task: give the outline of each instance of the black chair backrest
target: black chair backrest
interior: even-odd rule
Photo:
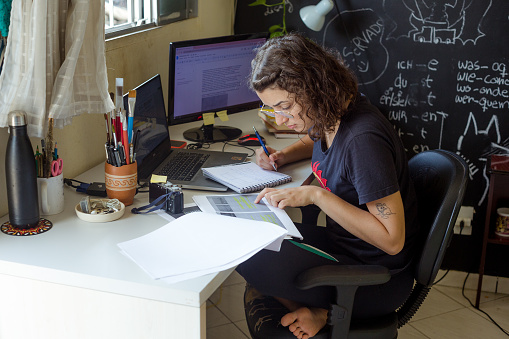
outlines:
[[[421,225],[420,239],[422,239],[422,250],[417,257],[415,272],[415,280],[425,286],[431,286],[434,281],[442,263],[446,250],[452,238],[454,226],[464,197],[467,181],[467,166],[464,160],[454,153],[443,150],[433,150],[420,153],[409,160],[410,174],[414,183],[419,205],[419,218]]]

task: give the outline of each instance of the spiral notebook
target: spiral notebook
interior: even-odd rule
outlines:
[[[266,187],[273,187],[292,181],[292,177],[283,173],[263,169],[253,162],[242,162],[244,163],[231,164],[227,165],[203,168],[202,169],[204,176],[220,183],[230,188],[238,193],[246,193],[258,191]]]

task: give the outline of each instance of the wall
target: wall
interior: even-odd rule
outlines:
[[[464,158],[469,168],[469,181],[463,205],[473,207],[475,212],[469,232],[455,234],[446,255],[442,268],[447,268],[474,271],[478,269],[483,236],[488,187],[487,161],[492,154],[509,154],[509,71],[509,46],[505,37],[500,38],[500,32],[507,32],[509,4],[508,0],[474,1],[420,1],[334,0],[336,7],[326,16],[324,28],[316,33],[305,27],[299,15],[300,9],[307,5],[317,4],[317,0],[287,0],[286,26],[288,31],[297,30],[324,46],[337,48],[358,77],[360,90],[373,102],[395,127],[406,149],[409,158],[422,151],[439,148],[455,152]],[[235,33],[240,33],[266,30],[273,25],[282,24],[282,7],[249,6],[250,2],[239,2],[236,15]],[[486,271],[493,275],[509,276],[509,267],[504,260],[509,254],[509,246],[491,246]]]
[[[198,17],[142,32],[106,41],[106,59],[108,74],[109,92],[114,92],[115,80],[118,76],[124,78],[124,93],[157,73],[161,74],[165,99],[168,79],[168,46],[171,41],[175,41],[233,34],[234,2],[230,0],[199,0]],[[74,119],[71,125],[55,130],[55,139],[58,144],[59,154],[64,160],[64,177],[71,178],[104,161],[105,126],[103,114],[83,114]],[[0,128],[0,217],[8,213],[5,177],[5,153],[8,136],[8,128]],[[40,144],[40,139],[31,139],[35,149],[35,145]]]

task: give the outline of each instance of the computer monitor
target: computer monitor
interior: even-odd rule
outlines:
[[[255,55],[255,49],[263,44],[267,39],[267,33],[257,33],[255,34],[245,34],[176,42],[170,43],[169,50],[168,120],[171,125],[203,120],[203,113],[219,112],[226,110],[228,114],[240,112],[259,107],[260,101],[256,94],[248,87],[248,78],[251,68],[251,62]],[[184,139],[199,142],[213,142],[230,140],[238,138],[242,133],[240,129],[229,126],[204,125],[184,131]]]

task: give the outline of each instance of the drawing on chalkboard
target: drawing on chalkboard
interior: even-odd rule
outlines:
[[[482,22],[492,4],[492,0],[450,0],[446,1],[426,0],[384,0],[384,9],[391,22],[392,29],[389,33],[387,39],[398,39],[404,37],[412,39],[416,42],[438,44],[454,44],[460,41],[464,46],[467,42],[471,42],[475,45],[477,40],[485,35],[481,29]],[[401,20],[401,10],[405,11],[408,16],[408,20]]]
[[[270,33],[270,38],[284,35],[288,33],[286,25],[286,12],[291,13],[293,12],[293,5],[290,0],[282,0],[277,3],[267,4],[267,0],[257,0],[247,5],[249,6],[265,6],[266,8],[265,13],[264,11],[264,16],[268,16],[281,11],[282,13],[282,24],[277,24],[267,28]]]
[[[472,181],[476,175],[481,175],[484,179],[484,184],[483,191],[478,202],[479,207],[487,196],[489,185],[489,179],[486,172],[486,165],[488,157],[493,154],[509,154],[509,139],[502,140],[499,126],[498,117],[495,115],[492,116],[485,129],[478,128],[478,123],[473,113],[470,111],[464,132],[458,139],[457,148],[457,153],[463,157],[469,166],[469,176]]]
[[[339,50],[347,65],[351,68],[357,71],[356,74],[361,85],[369,84],[375,82],[383,75],[387,68],[389,61],[389,52],[383,43],[384,23],[382,19],[370,8],[347,11],[343,11],[338,15],[334,16],[327,24],[324,30],[322,41],[334,41],[334,47]],[[326,39],[327,32],[334,34],[338,29],[344,33],[340,38]],[[370,63],[369,60],[377,60],[376,65]]]

